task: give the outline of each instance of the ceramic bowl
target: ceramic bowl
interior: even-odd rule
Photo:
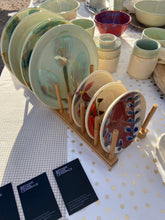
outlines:
[[[101,34],[106,33],[110,33],[115,35],[119,37],[120,36],[125,32],[127,28],[131,21],[131,16],[125,12],[119,11],[104,11],[95,15],[95,16],[94,20],[98,29]]]
[[[83,103],[84,103],[85,107],[85,111],[86,110],[89,103],[96,91],[104,85],[110,82],[113,82],[114,80],[112,76],[109,72],[101,70],[97,70],[92,73],[83,80],[77,89],[73,97],[72,104],[72,113],[73,119],[75,123],[78,127],[81,127],[80,110],[80,104]]]
[[[142,37],[141,35],[142,38],[147,38],[152,39],[158,41],[161,45],[161,46],[165,48],[165,29],[156,27],[151,27],[144,29],[142,33]]]
[[[156,152],[158,158],[160,163],[164,170],[165,170],[165,133],[163,133],[158,139],[157,143]]]
[[[92,37],[94,36],[95,26],[95,24],[93,20],[92,19],[82,18],[76,18],[78,19],[73,19],[71,22],[71,23],[79,26],[86,30]]]
[[[39,5],[40,8],[44,8],[60,15],[66,19],[67,20],[71,20],[76,18],[78,11],[80,7],[80,3],[78,1],[74,0],[49,0]]]
[[[144,119],[146,110],[146,102],[144,97],[139,91],[133,90],[134,91],[129,91],[123,94],[113,101],[111,105],[108,108],[103,118],[100,129],[100,141],[103,148],[106,152],[109,152],[111,147],[111,143],[112,133],[115,128],[119,131],[119,134],[115,149],[115,153],[119,153],[120,152],[130,145],[137,135],[138,134]]]
[[[147,26],[161,26],[165,25],[165,1],[141,1],[134,4],[135,14],[138,21],[143,24]]]
[[[99,116],[100,120],[100,124],[102,120],[107,109],[114,100],[121,95],[126,92],[127,92],[127,88],[126,90],[125,86],[118,82],[110,82],[102,87],[95,93],[88,106],[86,111],[85,120],[85,125],[88,135],[92,138],[94,138],[94,131],[95,117],[98,116]]]

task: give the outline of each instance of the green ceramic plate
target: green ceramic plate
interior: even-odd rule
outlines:
[[[36,43],[41,37],[42,35],[52,28],[59,25],[71,23],[63,19],[57,18],[51,18],[53,19],[48,19],[42,22],[36,26],[34,28],[29,34],[24,43],[21,53],[20,65],[21,71],[22,76],[28,88],[31,89],[28,72],[29,68],[29,64],[31,55],[34,47]]]
[[[10,39],[14,30],[21,21],[22,19],[31,14],[45,9],[35,8],[27,8],[23,10],[18,12],[13,16],[12,16],[6,24],[3,30],[1,37],[1,54],[3,61],[7,68],[11,71],[10,64],[9,65],[8,51]]]
[[[12,71],[16,76],[21,83],[25,84],[21,74],[20,63],[21,51],[25,40],[28,35],[36,25],[38,25],[40,22],[49,18],[60,17],[54,13],[48,12],[50,11],[44,10],[46,11],[40,11],[30,15],[24,18],[15,29],[12,35],[9,45],[9,51],[8,53],[10,66]]]
[[[58,105],[55,88],[55,82],[59,83],[60,91],[63,104],[64,108],[68,108],[67,99],[67,93],[69,92],[73,95],[76,89],[81,82],[90,72],[90,65],[93,64],[96,70],[98,66],[98,58],[97,49],[93,40],[91,36],[83,29],[75,25],[69,24],[65,24],[53,28],[45,33],[36,44],[33,50],[30,61],[29,68],[29,73],[30,83],[33,91],[37,98],[49,107],[58,109]]]

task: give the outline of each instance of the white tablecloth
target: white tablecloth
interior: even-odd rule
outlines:
[[[148,126],[149,132],[144,140],[136,139],[131,145],[118,155],[119,161],[110,171],[106,164],[95,155],[82,140],[77,137],[51,110],[39,102],[34,95],[18,82],[12,74],[4,67],[0,81],[0,120],[1,124],[0,129],[0,182],[1,186],[9,182],[12,182],[21,220],[24,219],[22,209],[16,188],[16,186],[41,173],[46,172],[50,181],[51,185],[64,219],[75,220],[138,220],[140,219],[161,220],[165,219],[165,187],[155,164],[153,160],[152,152],[156,145],[157,139],[161,134],[165,132],[165,98],[154,83],[153,79],[143,80],[139,80],[131,79],[126,72],[133,45],[136,39],[140,38],[141,33],[130,27],[121,37],[122,42],[121,55],[116,73],[112,74],[115,80],[121,80],[128,90],[132,90],[136,89],[142,92],[147,102],[147,113],[155,102],[159,106],[154,116]],[[99,198],[97,202],[92,204],[76,213],[71,216],[68,216],[52,173],[53,169],[75,158],[79,158]],[[90,16],[82,3],[78,16]]]

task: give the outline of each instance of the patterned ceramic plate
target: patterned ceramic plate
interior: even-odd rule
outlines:
[[[112,82],[110,83],[109,83],[100,88],[94,95],[89,104],[86,111],[85,120],[85,124],[88,135],[92,138],[94,138],[94,127],[95,117],[98,116],[99,116],[101,122],[103,118],[106,111],[112,102],[122,94],[127,92],[127,90],[125,87],[125,86],[118,82]]]
[[[122,95],[115,100],[109,107],[106,112],[101,125],[100,132],[100,138],[101,144],[104,150],[108,152],[110,151],[112,133],[114,129],[118,129],[119,133],[119,138],[118,136],[117,144],[115,149],[115,153],[118,153],[130,145],[137,135],[138,134],[144,119],[146,110],[146,104],[144,96],[138,91],[134,90],[135,91],[130,91]]]
[[[12,71],[16,76],[21,83],[25,84],[21,74],[20,63],[21,51],[25,40],[28,35],[36,25],[38,25],[40,22],[49,18],[60,17],[54,13],[52,13],[46,10],[42,11],[40,11],[30,15],[26,17],[18,24],[13,33],[9,44],[9,51],[8,53],[10,66]]]
[[[51,18],[53,19],[48,19],[42,22],[36,26],[34,28],[30,33],[26,39],[23,45],[23,47],[21,53],[20,65],[21,71],[22,76],[28,88],[31,89],[28,72],[29,68],[29,64],[31,55],[34,47],[36,43],[41,37],[42,35],[52,28],[59,25],[63,24],[67,24],[71,23],[63,19],[57,18]]]
[[[22,19],[31,14],[39,11],[44,9],[36,8],[28,8],[26,9],[25,9],[16,13],[14,16],[12,16],[6,24],[3,30],[1,37],[1,54],[3,61],[8,69],[11,71],[11,68],[9,63],[8,52],[9,45],[10,39],[14,30],[19,23],[20,23]]]
[[[64,108],[68,108],[67,98],[67,94],[70,93],[73,95],[81,81],[90,73],[90,65],[94,65],[95,70],[98,66],[98,59],[97,50],[94,42],[91,36],[83,29],[75,25],[69,24],[64,24],[53,28],[45,33],[36,44],[33,50],[29,66],[29,74],[30,82],[33,92],[37,95],[38,99],[48,106],[54,108],[59,109],[58,105],[55,88],[55,83],[58,82],[59,84],[61,96]]]
[[[86,110],[90,101],[94,95],[101,87],[110,82],[113,82],[114,80],[112,76],[109,72],[103,70],[99,70],[94,72],[85,78],[81,83],[77,89],[74,95],[72,103],[72,113],[73,119],[75,123],[78,127],[81,127],[80,108],[80,104],[83,103],[84,103],[85,109]]]

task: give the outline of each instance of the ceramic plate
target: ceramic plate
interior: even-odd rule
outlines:
[[[146,110],[146,104],[144,96],[138,91],[130,91],[118,97],[111,105],[110,105],[105,114],[100,128],[100,139],[103,149],[107,152],[111,151],[110,150],[112,133],[114,129],[118,129],[119,133],[119,135],[115,149],[115,153],[119,153],[120,152],[127,147],[128,147],[138,134],[144,119]]]
[[[59,16],[55,14],[45,10],[44,11],[40,11],[30,15],[26,17],[18,24],[13,33],[9,44],[9,61],[12,72],[13,72],[21,83],[25,84],[21,74],[20,63],[20,61],[21,51],[25,40],[28,35],[36,25],[40,23],[40,22],[49,18],[57,17]]]
[[[6,24],[3,30],[1,37],[1,53],[3,61],[8,69],[11,71],[11,68],[9,64],[8,51],[10,39],[14,30],[19,23],[20,23],[22,19],[31,14],[39,11],[44,9],[36,8],[29,8],[25,9],[16,13],[14,16],[12,16]]]
[[[86,31],[79,27],[75,25],[69,24],[65,24],[53,28],[45,33],[36,44],[33,51],[30,62],[29,67],[29,72],[30,82],[33,92],[37,95],[38,99],[48,106],[54,108],[59,109],[58,105],[54,83],[58,82],[59,84],[61,96],[64,108],[68,108],[67,99],[67,93],[69,92],[73,95],[81,81],[90,73],[90,65],[94,65],[95,70],[98,66],[98,59],[97,50],[94,42],[92,38]]]
[[[68,24],[69,22],[63,19],[57,18],[51,18],[53,19],[48,19],[42,22],[36,26],[34,28],[30,33],[26,39],[23,45],[21,53],[20,63],[21,73],[26,85],[27,85],[28,88],[31,89],[28,72],[29,70],[29,64],[31,55],[34,47],[36,43],[41,37],[42,35],[52,28],[59,25],[64,24]]]
[[[100,70],[94,72],[85,78],[81,83],[77,89],[74,95],[72,102],[72,113],[73,119],[76,125],[79,127],[81,126],[80,109],[80,104],[83,103],[84,103],[85,107],[85,111],[86,110],[91,99],[97,91],[99,89],[106,84],[115,80],[113,78],[112,76],[108,71]]]
[[[100,88],[95,94],[89,103],[86,111],[85,120],[85,125],[88,135],[92,138],[94,138],[94,127],[95,117],[98,116],[99,116],[101,122],[107,109],[114,100],[122,94],[127,92],[127,90],[123,84],[116,82],[111,82]]]

